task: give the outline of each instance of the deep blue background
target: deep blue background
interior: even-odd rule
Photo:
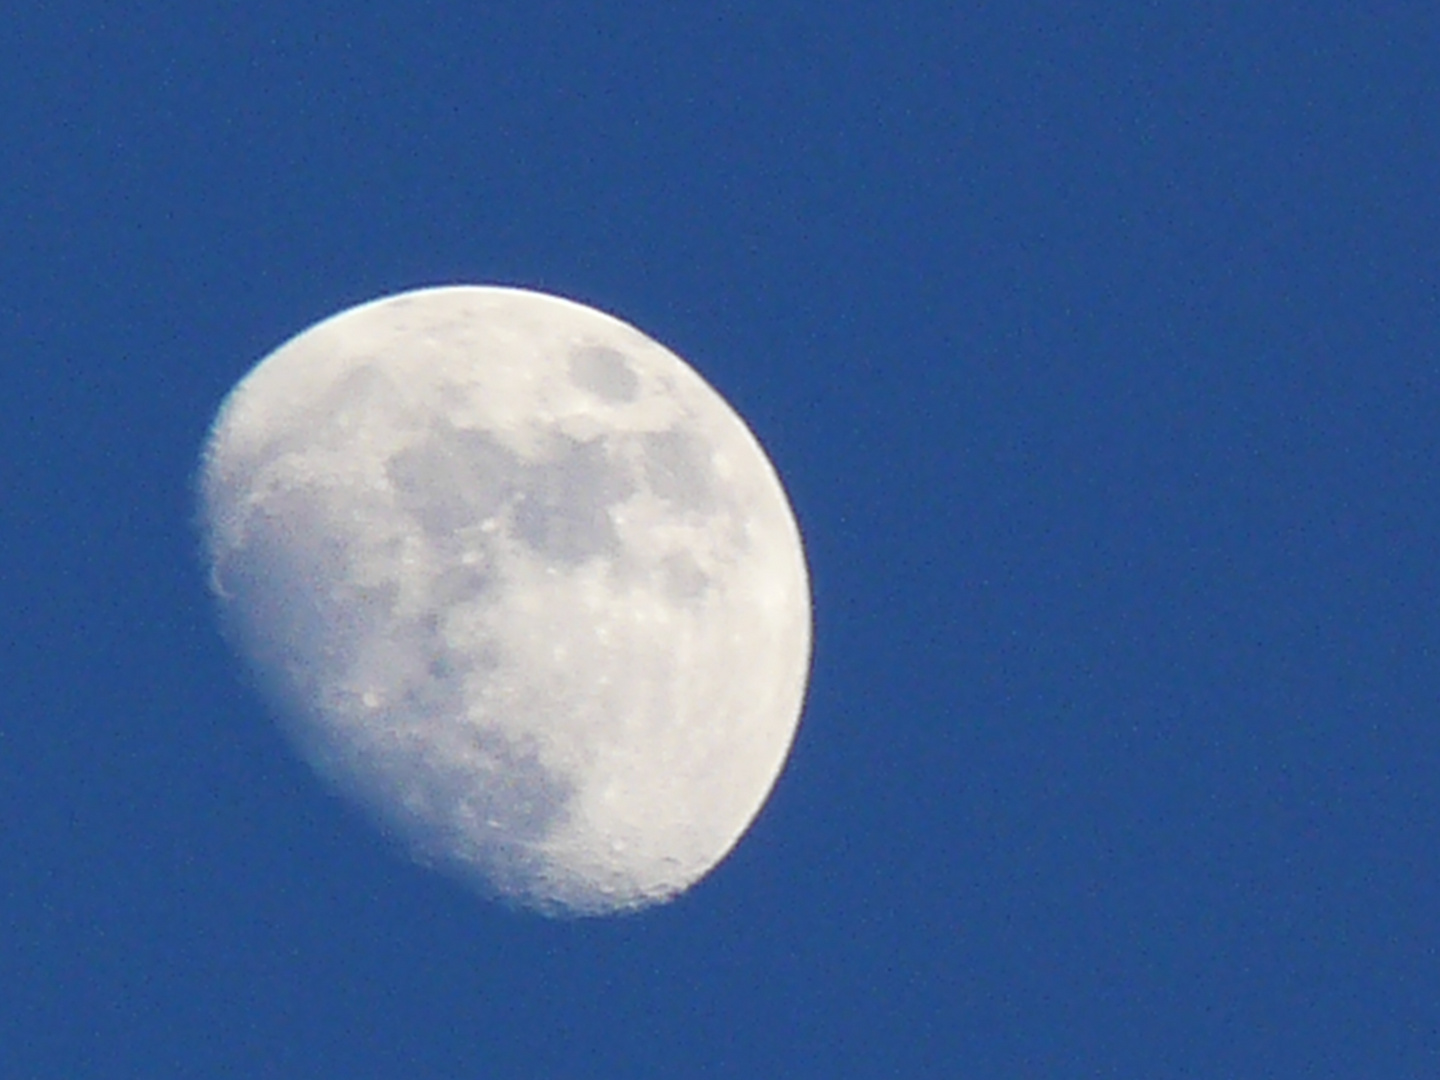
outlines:
[[[1440,572],[1440,7],[1427,3],[1065,4],[1060,2],[845,4],[251,3],[21,5],[0,26],[0,1077],[971,1077],[1424,1078],[1440,1076]],[[619,313],[689,358],[749,419],[785,477],[808,542],[818,645],[807,713],[788,769],[755,829],[713,876],[669,908],[622,920],[558,924],[498,909],[396,857],[293,759],[218,637],[195,552],[190,483],[196,454],[219,400],[254,361],[311,321],[387,291],[458,280],[542,287]]]

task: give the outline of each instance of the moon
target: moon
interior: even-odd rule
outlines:
[[[631,911],[674,898],[710,871],[737,843],[766,801],[791,747],[802,710],[811,656],[811,598],[801,536],[780,479],[755,437],[722,397],[679,357],[625,322],[573,301],[521,289],[466,285],[414,290],[350,308],[303,331],[260,362],[227,396],[210,431],[198,471],[199,516],[210,583],[225,632],[257,678],[290,740],[321,776],[421,863],[450,873],[503,902],[557,916]]]

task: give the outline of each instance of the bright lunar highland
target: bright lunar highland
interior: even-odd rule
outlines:
[[[695,371],[661,345],[619,320],[568,300],[511,288],[460,286],[413,291],[355,307],[309,328],[268,356],[233,389],[214,423],[201,464],[199,500],[211,581],[227,632],[253,669],[302,755],[421,861],[447,870],[507,901],[553,914],[594,914],[642,907],[674,897],[711,869],[736,843],[765,801],[794,739],[809,671],[812,609],[798,526],[774,469],[743,421]]]

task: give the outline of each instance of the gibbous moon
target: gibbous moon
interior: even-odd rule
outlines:
[[[416,290],[352,308],[303,331],[257,365],[226,398],[209,436],[198,480],[207,559],[227,634],[252,667],[301,755],[420,861],[451,872],[501,900],[553,914],[597,914],[643,907],[677,896],[727,855],[758,812],[782,767],[799,721],[811,659],[811,601],[800,535],[781,483],[760,445],[729,405],[684,361],[626,323],[569,300],[511,288],[462,286]]]

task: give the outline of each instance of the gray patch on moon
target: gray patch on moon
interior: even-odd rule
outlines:
[[[415,517],[429,534],[445,537],[467,526],[477,525],[498,513],[505,501],[511,497],[524,468],[518,458],[489,435],[470,429],[458,429],[443,419],[434,423],[427,439],[400,452],[385,464],[385,470],[397,493],[400,506]]]
[[[710,576],[703,571],[690,554],[683,552],[667,555],[661,564],[665,591],[670,598],[684,602],[691,602],[704,595],[711,582]]]
[[[430,592],[431,604],[436,610],[449,610],[459,603],[473,600],[492,590],[496,582],[496,575],[490,564],[490,559],[483,556],[479,550],[469,549],[462,553],[441,551],[442,558],[449,554],[444,566],[433,579]]]
[[[713,503],[713,471],[708,449],[691,433],[674,429],[648,433],[643,438],[643,460],[646,482],[655,495],[688,509],[707,510]]]
[[[517,537],[538,553],[563,564],[574,565],[598,555],[613,555],[619,550],[620,542],[607,508],[634,492],[634,485],[626,470],[608,460],[603,440],[580,441],[561,435],[549,457],[526,468],[523,490],[518,493],[514,514],[514,526]]]
[[[575,350],[568,358],[568,374],[574,384],[609,402],[626,403],[634,401],[639,394],[639,381],[624,354],[612,348],[596,345],[587,345]]]

